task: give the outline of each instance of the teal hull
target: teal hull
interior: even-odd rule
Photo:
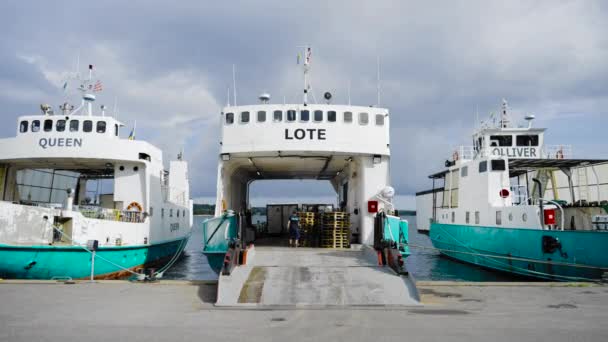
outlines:
[[[237,238],[238,232],[238,224],[237,217],[233,214],[224,213],[222,216],[211,218],[203,222],[202,226],[203,238],[203,253],[207,258],[210,266],[214,272],[219,273],[223,265],[225,255],[230,247],[230,243]]]
[[[608,270],[608,254],[605,250],[608,246],[608,232],[596,231],[566,231],[500,228],[432,223],[429,235],[434,247],[440,249],[442,254],[458,260],[491,269],[532,277],[550,280],[567,281],[580,281],[601,279],[604,272]],[[543,250],[542,240],[544,236],[557,238],[561,244],[561,249],[548,253]]]
[[[32,246],[20,246],[0,244],[0,278],[19,279],[42,279],[65,278],[79,279],[91,277],[91,254],[78,246],[48,246],[44,245]],[[130,275],[124,268],[133,270],[140,267],[153,266],[161,266],[171,258],[181,248],[187,243],[188,237],[152,245],[109,247],[100,247],[96,253],[95,264],[95,278],[101,279],[118,278]]]

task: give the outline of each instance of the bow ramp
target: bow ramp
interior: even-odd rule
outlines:
[[[378,253],[368,246],[355,245],[349,249],[335,249],[323,250],[311,248],[264,247],[248,249],[246,265],[237,266],[229,275],[219,275],[217,306],[255,307],[260,306],[406,306],[420,305],[419,298],[414,282],[410,276],[397,274],[390,266],[378,266]]]

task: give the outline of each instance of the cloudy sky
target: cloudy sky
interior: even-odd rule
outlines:
[[[117,98],[120,118],[129,128],[137,119],[137,137],[154,143],[173,156],[183,147],[191,164],[193,196],[203,202],[214,196],[218,142],[218,118],[232,80],[232,64],[237,65],[238,103],[254,102],[261,91],[269,91],[278,101],[300,99],[301,74],[295,63],[298,45],[309,44],[313,47],[313,86],[319,94],[329,89],[337,102],[346,102],[347,83],[351,83],[352,104],[368,105],[376,103],[376,57],[381,58],[382,80],[381,105],[391,110],[392,181],[399,194],[399,207],[413,208],[412,194],[430,186],[427,174],[439,170],[455,146],[469,143],[477,110],[482,117],[499,109],[502,97],[508,99],[515,121],[527,114],[536,114],[536,126],[549,127],[548,144],[572,144],[576,156],[608,158],[608,37],[608,3],[604,1],[276,1],[53,1],[5,1],[0,4],[0,97],[1,113],[0,138],[14,135],[18,115],[37,113],[40,102],[56,106],[65,99],[60,87],[67,74],[74,71],[79,54],[83,72],[89,63],[94,65],[105,86],[97,102],[112,108]],[[298,181],[287,184],[308,199],[332,199],[330,185]],[[257,202],[289,198],[284,184],[257,184],[252,188]]]

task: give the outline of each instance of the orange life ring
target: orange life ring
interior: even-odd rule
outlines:
[[[134,211],[131,209],[135,208],[138,210],[136,211],[142,212],[143,210],[143,209],[142,205],[137,202],[133,201],[135,202],[131,202],[127,207],[127,211]]]
[[[456,151],[454,151],[453,156],[452,156],[454,161],[457,161],[459,157],[458,152]]]

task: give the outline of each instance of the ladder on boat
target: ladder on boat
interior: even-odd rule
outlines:
[[[577,195],[576,201],[582,201],[589,202],[590,200],[589,182],[588,171],[588,167],[576,167],[577,189]]]

